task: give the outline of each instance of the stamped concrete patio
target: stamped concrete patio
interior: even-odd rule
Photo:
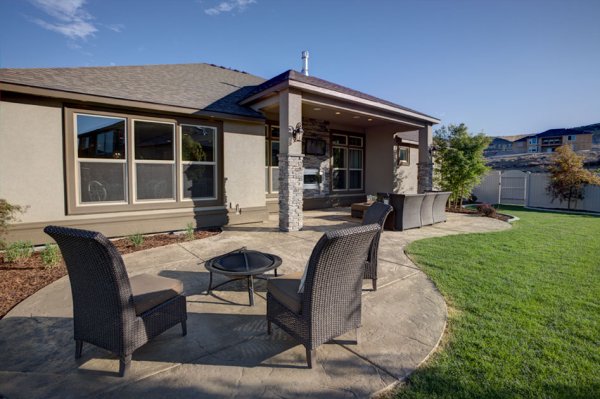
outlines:
[[[248,307],[248,295],[244,283],[226,285],[210,296],[206,295],[208,273],[202,264],[211,257],[242,247],[274,253],[282,257],[281,275],[302,270],[314,245],[324,231],[353,225],[359,221],[348,217],[348,209],[337,209],[306,212],[303,232],[279,233],[276,222],[228,227],[222,234],[207,239],[139,252],[124,257],[130,275],[150,273],[182,280],[188,297],[188,336],[182,337],[180,327],[172,328],[134,353],[130,373],[124,378],[117,377],[118,361],[113,355],[91,345],[84,345],[83,358],[75,361],[72,333],[71,294],[67,277],[46,287],[17,306],[0,323],[0,397],[15,398],[135,397],[152,398],[309,397],[368,397],[394,385],[416,369],[436,347],[444,331],[447,313],[444,300],[433,284],[403,253],[406,244],[417,239],[453,234],[494,231],[509,228],[509,224],[493,219],[450,214],[446,223],[403,232],[384,232],[381,239],[379,257],[379,289],[375,292],[370,291],[370,280],[364,284],[361,338],[359,345],[353,344],[354,335],[349,335],[318,348],[316,368],[306,369],[304,348],[275,326],[272,337],[266,334],[265,282],[256,281],[256,307]],[[217,282],[224,277],[216,276]]]

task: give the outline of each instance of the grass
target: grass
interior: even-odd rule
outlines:
[[[435,283],[449,304],[448,332],[442,347],[431,359],[409,378],[407,385],[395,392],[396,398],[505,398],[524,397],[547,398],[600,398],[600,217],[530,211],[517,207],[504,207],[500,211],[522,218],[509,230],[495,233],[449,236],[418,241],[408,245],[407,252]]]

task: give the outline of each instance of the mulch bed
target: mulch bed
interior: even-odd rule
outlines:
[[[486,216],[480,213],[476,210],[475,209],[463,208],[455,209],[457,208],[446,208],[446,212],[465,214],[477,215],[482,217]],[[498,213],[495,214],[497,215],[492,216],[488,216],[502,221],[508,222],[511,218],[510,216]]]
[[[4,317],[12,308],[35,292],[66,275],[67,271],[63,261],[51,267],[45,266],[41,259],[40,253],[36,252],[30,258],[16,262],[5,262],[4,258],[0,253],[0,319]],[[122,238],[112,242],[121,254],[125,254],[185,241],[187,240],[184,234],[158,234],[156,235],[144,236],[144,242],[138,247],[133,246],[128,238]],[[202,239],[219,234],[221,230],[203,230],[194,232],[195,240]]]

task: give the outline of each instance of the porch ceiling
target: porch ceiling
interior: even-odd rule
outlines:
[[[392,124],[397,126],[397,131],[399,132],[416,130],[423,125],[419,123],[411,121],[404,121],[394,117],[360,107],[354,106],[350,104],[332,104],[314,99],[303,99],[302,106],[302,117],[324,120],[328,121],[333,124],[354,127],[358,127],[362,129]],[[279,106],[278,102],[272,102],[260,109],[269,120],[279,120]]]

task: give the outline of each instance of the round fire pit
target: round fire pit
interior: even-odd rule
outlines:
[[[213,290],[231,282],[246,278],[248,290],[250,306],[254,306],[254,278],[267,279],[263,274],[271,270],[275,271],[273,276],[277,276],[277,269],[282,263],[281,258],[275,255],[247,249],[243,247],[239,249],[213,258],[205,262],[205,266],[210,274],[209,285],[207,295],[210,295]],[[230,279],[213,287],[213,273],[224,275],[230,277]]]

